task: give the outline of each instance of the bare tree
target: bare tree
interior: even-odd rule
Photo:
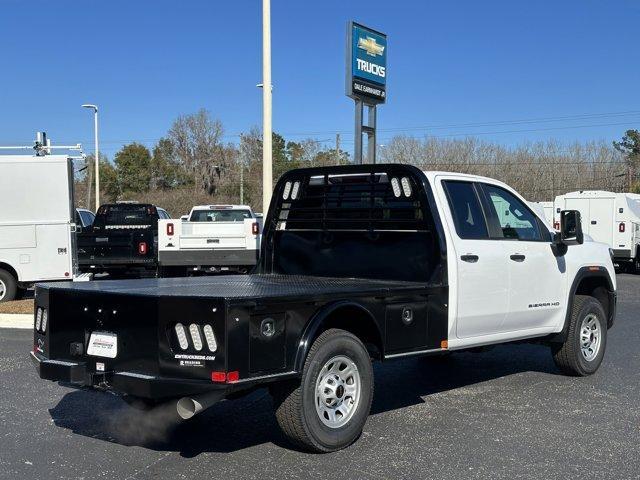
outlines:
[[[194,187],[211,195],[215,194],[220,179],[221,171],[225,169],[229,160],[222,142],[224,131],[222,123],[218,119],[213,119],[207,110],[201,109],[197,113],[181,116],[176,119],[168,133],[168,137],[175,148],[174,152],[186,171],[193,176]]]

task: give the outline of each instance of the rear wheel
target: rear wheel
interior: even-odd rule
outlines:
[[[306,359],[300,384],[291,386],[276,386],[272,392],[274,397],[277,420],[283,432],[291,442],[305,449],[318,452],[328,452],[345,448],[356,440],[361,433],[369,413],[373,394],[373,371],[369,355],[364,345],[356,336],[344,330],[331,329],[322,333],[313,344]]]
[[[551,345],[554,361],[563,373],[574,376],[584,376],[592,374],[599,368],[604,356],[607,337],[607,319],[603,308],[599,301],[590,296],[576,295],[573,302],[566,339],[563,343]]]
[[[5,302],[14,300],[16,298],[17,288],[17,282],[14,276],[9,272],[5,270],[0,269],[0,302]]]

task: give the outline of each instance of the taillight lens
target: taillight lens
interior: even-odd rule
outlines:
[[[43,309],[42,319],[42,323],[41,330],[43,334],[46,333],[47,326],[48,322],[48,313],[46,309]]]
[[[254,235],[258,235],[259,233],[259,224],[256,222],[255,221],[252,225],[252,234]]]
[[[625,223],[620,223],[619,226],[619,231],[620,233],[624,233],[625,231]]]
[[[37,308],[36,316],[35,327],[36,331],[40,331],[41,327],[42,320],[43,310],[42,308]]]
[[[187,350],[188,346],[188,342],[185,329],[183,325],[181,323],[177,323],[175,326],[175,330],[179,345],[182,350]]]
[[[174,224],[172,223],[168,223],[166,226],[166,231],[167,235],[172,236],[174,235]]]
[[[203,346],[199,328],[197,324],[191,324],[189,328],[189,330],[193,344],[194,348],[198,351],[201,351]]]
[[[205,325],[203,329],[205,337],[206,342],[209,350],[213,353],[215,353],[217,349],[217,342],[211,325],[207,324],[208,325]]]
[[[141,242],[138,246],[138,252],[143,255],[147,253],[147,243],[145,242]]]

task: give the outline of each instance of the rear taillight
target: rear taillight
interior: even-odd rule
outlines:
[[[625,223],[620,223],[619,226],[619,231],[620,233],[624,233],[625,231]]]
[[[173,236],[174,234],[174,224],[172,223],[167,223],[166,228],[166,232],[168,236]]]
[[[46,333],[48,321],[48,310],[41,308],[37,308],[35,322],[35,330],[42,334]]]
[[[211,378],[212,382],[221,383],[235,383],[239,381],[239,372],[237,371],[226,372],[220,371],[211,372]]]
[[[256,222],[255,221],[252,225],[252,233],[253,235],[257,235],[260,233],[259,230],[259,224]]]
[[[147,243],[145,242],[140,242],[138,246],[138,250],[139,254],[143,255],[147,253]]]

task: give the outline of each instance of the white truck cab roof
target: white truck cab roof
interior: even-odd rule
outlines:
[[[247,205],[237,205],[216,204],[212,205],[198,205],[193,207],[192,210],[204,210],[208,209],[213,210],[236,210],[240,209],[245,210],[251,210],[251,207]]]

